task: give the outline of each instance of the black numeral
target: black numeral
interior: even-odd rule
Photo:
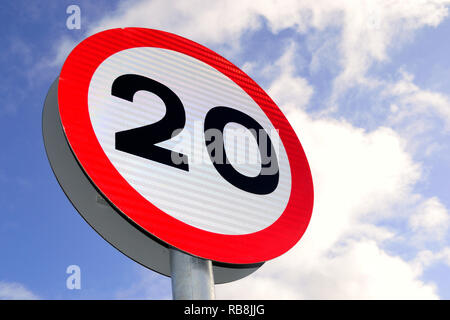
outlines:
[[[135,93],[142,90],[150,92],[157,95],[164,102],[166,109],[166,114],[162,119],[155,123],[136,128],[115,133],[115,148],[120,151],[126,152],[141,157],[180,169],[189,171],[187,155],[179,154],[161,147],[153,145],[169,139],[177,135],[185,125],[186,118],[184,106],[176,94],[166,86],[152,79],[138,75],[132,74],[127,74],[119,77],[112,84],[111,94],[119,98],[132,102]],[[174,163],[173,158],[181,159],[180,163]]]
[[[275,190],[279,181],[279,169],[277,160],[273,145],[267,133],[258,122],[243,112],[227,107],[219,106],[209,110],[205,118],[204,128],[205,134],[205,139],[208,140],[207,134],[208,130],[219,130],[221,134],[213,138],[220,139],[222,141],[214,141],[214,144],[206,142],[209,155],[218,173],[226,180],[239,189],[256,194],[269,194]],[[250,130],[257,142],[261,158],[261,170],[257,176],[253,177],[246,176],[237,171],[230,163],[226,155],[223,139],[223,133],[225,125],[231,122],[238,123]],[[215,157],[212,153],[217,151],[217,144],[221,145],[222,151],[223,159]]]

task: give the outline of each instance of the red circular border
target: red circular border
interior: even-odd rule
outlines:
[[[312,179],[308,163],[301,145],[294,131],[281,111],[264,91],[249,77],[233,64],[209,49],[194,42],[173,34],[157,30],[139,28],[110,29],[96,34],[84,40],[72,51],[65,62],[60,75],[58,94],[59,109],[63,128],[70,146],[82,168],[94,184],[119,210],[143,229],[165,242],[181,250],[203,258],[226,263],[248,264],[266,261],[281,255],[297,243],[307,228],[312,213],[313,201],[313,188]],[[263,110],[279,133],[281,139],[286,150],[291,169],[291,194],[285,210],[279,218],[269,227],[254,233],[242,235],[227,235],[210,232],[191,226],[172,217],[155,206],[138,193],[120,174],[112,164],[99,144],[91,123],[88,108],[88,90],[92,76],[101,63],[114,53],[136,47],[154,47],[172,50],[188,55],[205,63],[227,76],[244,90]]]

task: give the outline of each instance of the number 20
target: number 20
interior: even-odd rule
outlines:
[[[115,133],[115,149],[140,157],[167,165],[182,170],[189,171],[188,156],[183,154],[178,154],[181,158],[181,163],[177,164],[172,161],[173,151],[154,145],[172,138],[184,128],[186,120],[185,109],[180,99],[173,91],[163,84],[150,78],[134,74],[124,74],[115,79],[112,85],[111,94],[116,97],[132,102],[136,92],[143,90],[155,94],[165,103],[166,111],[164,117],[155,123]],[[219,130],[223,135],[224,127],[231,122],[238,123],[251,131],[258,144],[260,155],[270,155],[266,164],[263,160],[260,168],[276,168],[272,174],[263,174],[262,169],[257,176],[251,177],[242,174],[233,168],[227,158],[224,146],[223,139],[221,139],[222,151],[226,161],[218,163],[214,159],[212,146],[205,140],[209,155],[215,168],[222,177],[237,188],[252,193],[262,195],[272,193],[276,188],[279,181],[279,168],[272,142],[266,132],[258,122],[248,115],[235,109],[223,106],[217,106],[207,112],[204,123],[204,131],[211,129]],[[260,133],[264,134],[267,141],[267,154],[260,142]]]

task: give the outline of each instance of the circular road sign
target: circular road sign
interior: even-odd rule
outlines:
[[[296,134],[281,111],[264,91],[249,77],[233,64],[214,52],[194,42],[170,33],[142,28],[111,29],[94,35],[82,42],[71,52],[63,66],[58,85],[58,101],[61,123],[68,143],[81,168],[94,186],[109,203],[135,225],[152,236],[178,249],[199,257],[229,264],[250,264],[263,262],[279,256],[296,244],[305,231],[311,217],[313,202],[313,186],[308,162]]]

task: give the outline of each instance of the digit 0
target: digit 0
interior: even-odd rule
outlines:
[[[205,140],[210,158],[219,174],[226,180],[239,189],[256,194],[264,195],[273,192],[277,187],[279,180],[279,167],[274,148],[268,134],[256,120],[242,112],[232,108],[221,106],[210,109],[205,118],[204,126],[205,136]],[[261,159],[261,169],[258,175],[254,177],[250,177],[242,174],[235,169],[230,163],[227,157],[223,140],[223,135],[224,127],[231,122],[237,123],[249,129],[257,142]],[[222,140],[208,143],[208,130],[213,129],[219,130],[221,134],[213,138]],[[217,145],[221,145],[222,149],[223,159],[215,159],[213,152]]]

